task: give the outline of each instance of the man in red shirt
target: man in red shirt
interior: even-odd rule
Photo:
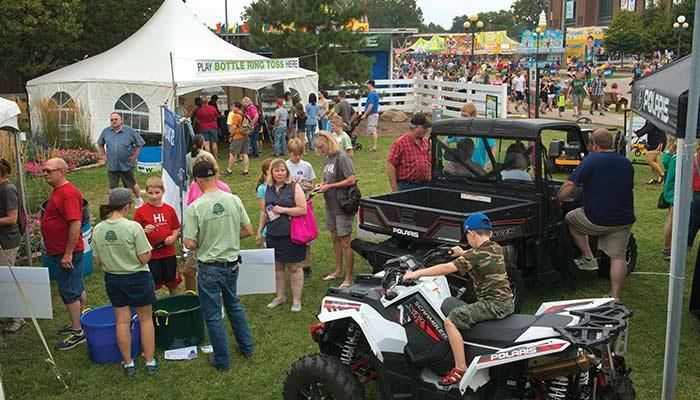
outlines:
[[[195,125],[198,133],[202,134],[205,138],[204,149],[212,153],[216,157],[218,157],[218,142],[219,138],[218,121],[218,112],[216,108],[207,103],[203,102],[202,98],[198,97],[195,100],[195,104],[196,108],[193,114],[196,120],[196,124]]]
[[[175,295],[179,292],[178,287],[182,280],[179,273],[175,252],[175,243],[179,234],[180,224],[174,208],[163,202],[164,186],[161,177],[149,177],[146,183],[146,188],[148,196],[148,202],[136,210],[134,220],[142,226],[152,247],[151,256],[149,266],[154,282],[156,292],[164,285],[169,289],[170,295]]]
[[[55,345],[58,350],[66,350],[71,349],[86,341],[86,337],[82,329],[80,321],[80,315],[86,304],[86,293],[84,289],[83,272],[83,256],[84,246],[81,235],[80,229],[83,218],[83,198],[77,188],[66,179],[67,165],[63,159],[54,158],[47,161],[42,169],[45,179],[49,185],[53,187],[53,191],[43,210],[40,227],[47,254],[57,266],[56,278],[60,295],[67,308],[71,324],[58,331],[66,337]]]
[[[427,132],[431,125],[427,120],[423,114],[415,114],[411,120],[411,130],[407,133],[403,135],[392,144],[387,159],[387,172],[392,191],[406,190],[425,186],[431,180],[431,152],[429,139],[425,137]]]

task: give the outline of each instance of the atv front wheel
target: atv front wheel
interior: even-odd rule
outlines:
[[[322,399],[347,400],[365,400],[364,388],[359,382],[348,366],[344,365],[338,358],[324,354],[313,354],[297,360],[288,371],[283,388],[283,400],[318,400]]]

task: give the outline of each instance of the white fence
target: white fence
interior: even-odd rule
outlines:
[[[485,116],[486,95],[496,96],[498,100],[498,118],[506,118],[507,110],[507,87],[503,85],[490,85],[450,82],[440,82],[431,80],[413,79],[404,80],[376,80],[376,87],[380,100],[380,112],[392,109],[410,113],[421,112],[431,113],[434,108],[442,109],[444,116],[459,117],[461,107],[467,102],[473,102],[479,115]],[[366,97],[360,99],[348,98],[348,102],[358,111],[363,111]],[[328,91],[331,96],[337,95],[338,90]]]

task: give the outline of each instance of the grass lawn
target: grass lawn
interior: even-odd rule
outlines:
[[[323,231],[313,247],[314,277],[305,284],[303,312],[291,314],[287,306],[269,311],[265,306],[271,299],[272,295],[246,296],[243,300],[256,345],[255,356],[246,361],[233,350],[232,371],[221,375],[207,365],[206,356],[190,361],[173,362],[164,361],[162,352],[156,352],[161,362],[161,370],[155,378],[146,377],[140,364],[137,379],[126,379],[117,365],[100,366],[89,362],[86,345],[64,352],[53,351],[58,367],[64,374],[70,371],[72,388],[68,392],[57,382],[45,360],[47,356],[33,327],[27,325],[17,336],[0,336],[0,364],[3,381],[8,399],[225,399],[279,399],[286,372],[291,363],[301,356],[319,350],[309,335],[308,326],[315,323],[320,300],[329,285],[318,278],[334,269],[332,247],[328,233]],[[629,278],[621,300],[635,312],[630,325],[628,364],[633,370],[632,376],[640,399],[656,399],[660,397],[662,378],[668,280],[664,276],[634,275]],[[643,184],[649,177],[648,168],[635,164],[637,222],[633,229],[639,245],[638,272],[667,272],[670,264],[661,258],[663,224],[667,211],[655,209],[660,187]],[[680,362],[680,375],[677,399],[700,399],[700,390],[697,386],[700,370],[693,360],[700,347],[698,343],[700,322],[684,309]],[[575,291],[553,287],[539,288],[529,290],[524,312],[534,312],[541,302],[562,299],[600,296],[608,292],[608,281],[596,278],[595,273],[579,273],[579,285]],[[364,196],[386,192],[389,188],[385,171],[385,155],[393,138],[380,138],[379,153],[359,152],[354,159]],[[90,202],[93,214],[97,213],[97,205],[106,200],[107,182],[105,167],[69,175],[70,179]],[[236,175],[224,179],[242,199],[253,222],[258,220],[255,186],[260,164],[258,159],[251,164],[251,175],[247,177]],[[67,316],[54,285],[53,290],[54,320],[39,321],[50,345],[59,339],[55,331],[66,324]],[[101,271],[95,271],[86,281],[89,303],[92,307],[108,304]],[[316,214],[320,228],[324,226],[323,200],[319,197],[315,202]],[[312,163],[318,175],[321,171],[321,159],[314,153],[305,158]],[[356,257],[356,272],[367,272],[371,269],[364,260]],[[690,286],[695,252],[689,256],[689,277],[686,281],[686,290]],[[254,239],[243,240],[242,248],[254,248]],[[139,184],[145,183],[146,175],[138,175]],[[360,139],[368,148],[368,139],[364,137]],[[271,154],[271,149],[265,147],[265,155]],[[235,347],[232,335],[228,342]]]

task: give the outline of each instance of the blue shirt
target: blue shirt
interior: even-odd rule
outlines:
[[[488,149],[484,146],[484,142],[480,137],[474,141],[475,146],[473,155],[471,160],[485,168],[490,161],[488,153]],[[488,145],[488,148],[494,147],[496,144],[496,140],[487,138],[486,141]]]
[[[634,213],[634,198],[633,191],[634,171],[631,161],[616,152],[604,152],[592,153],[586,156],[568,179],[575,184],[583,186],[584,206],[585,215],[593,224],[601,226],[620,226],[633,224],[636,219]]]
[[[306,104],[305,109],[307,115],[306,124],[308,126],[313,126],[317,125],[319,106],[318,104],[312,104],[308,103],[310,104]]]
[[[104,129],[101,134],[97,142],[99,146],[106,145],[107,166],[109,171],[128,171],[134,167],[133,163],[128,160],[134,153],[137,147],[142,147],[145,143],[144,139],[132,127],[123,124],[119,132],[114,132],[111,126]]]
[[[374,105],[370,114],[378,114],[379,106],[379,98],[378,94],[376,90],[372,90],[368,96],[365,103],[365,113],[369,109],[369,105],[372,104]]]

